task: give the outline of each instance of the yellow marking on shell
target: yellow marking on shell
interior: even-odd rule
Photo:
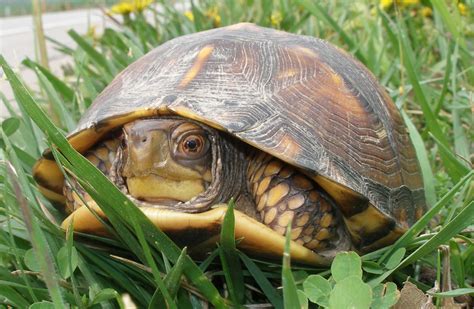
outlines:
[[[290,69],[283,70],[279,72],[276,78],[279,79],[290,78],[297,75],[300,71],[297,70],[293,68],[288,68]]]
[[[321,240],[323,240],[329,238],[330,234],[328,229],[324,228],[323,228],[319,230],[316,236],[316,239]]]
[[[273,160],[266,166],[264,172],[264,176],[268,176],[277,174],[282,168],[282,162],[278,160]]]
[[[278,221],[278,225],[279,225],[283,227],[289,226],[287,225],[292,221],[294,216],[294,212],[292,211],[287,211],[285,212],[279,216]]]
[[[333,216],[329,213],[325,213],[320,220],[320,226],[324,227],[325,228],[331,225],[331,224],[333,220]]]
[[[258,202],[257,207],[257,211],[262,211],[265,206],[267,202],[268,193],[266,193],[261,196],[259,201]]]
[[[320,243],[317,239],[314,239],[312,240],[306,244],[304,245],[308,248],[313,250],[317,248],[318,247]]]
[[[314,51],[308,48],[301,46],[299,46],[292,49],[292,50],[296,51],[296,52],[309,57],[317,59],[319,58],[317,53]]]
[[[269,224],[275,219],[277,213],[277,209],[275,208],[271,208],[270,210],[265,213],[264,222],[264,223],[268,225]]]
[[[292,229],[291,234],[291,238],[292,240],[296,240],[300,235],[302,231],[302,229],[303,228],[300,227]]]
[[[298,239],[297,238],[296,243],[303,245],[304,245],[304,241],[302,239]]]
[[[294,185],[299,188],[304,190],[308,190],[313,188],[313,185],[310,180],[309,181],[306,177],[299,175],[297,175],[293,177],[293,185]]]
[[[333,71],[331,75],[331,79],[334,83],[336,87],[339,87],[344,86],[344,82],[340,75],[337,73]]]
[[[301,194],[296,194],[298,195],[291,196],[287,201],[289,209],[293,210],[303,206],[303,205],[305,201],[305,197]]]
[[[313,239],[312,236],[305,236],[301,239],[303,239],[304,243],[308,243],[309,242]]]
[[[261,195],[262,194],[267,190],[270,183],[272,179],[272,177],[266,177],[258,184],[258,188],[256,192],[257,195]]]
[[[289,190],[289,186],[285,183],[280,183],[271,189],[268,193],[269,194],[267,202],[267,207],[271,207],[275,205],[288,194]]]
[[[383,126],[379,128],[380,129],[375,130],[375,134],[376,133],[378,138],[381,140],[385,139],[386,137],[387,139],[387,132]]]
[[[301,152],[301,147],[299,143],[292,137],[288,134],[285,134],[282,138],[280,143],[278,144],[277,151],[290,160],[295,160],[295,159]]]
[[[196,77],[203,68],[206,62],[210,56],[215,46],[211,45],[205,45],[199,52],[192,66],[191,67],[186,73],[184,77],[181,81],[179,85],[179,88],[183,89],[184,88]]]
[[[297,218],[296,223],[297,226],[304,226],[309,220],[309,215],[308,213],[304,213],[301,217]]]

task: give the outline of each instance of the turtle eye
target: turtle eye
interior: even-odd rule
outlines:
[[[203,154],[207,151],[208,147],[207,139],[203,136],[201,135],[191,134],[181,139],[181,140],[178,147],[180,153],[184,155],[193,157],[198,157]]]

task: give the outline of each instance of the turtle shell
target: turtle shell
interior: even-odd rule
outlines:
[[[323,40],[260,27],[252,24],[240,24],[184,36],[171,40],[156,48],[121,72],[97,98],[81,119],[76,130],[68,136],[71,143],[78,151],[85,151],[110,131],[137,118],[168,114],[175,114],[196,120],[223,131],[300,169],[317,181],[339,204],[349,230],[361,247],[368,247],[377,240],[393,241],[425,211],[425,204],[422,178],[414,149],[399,112],[387,94],[367,69],[350,55]],[[35,166],[35,176],[43,190],[52,199],[61,200],[63,177],[47,155]]]

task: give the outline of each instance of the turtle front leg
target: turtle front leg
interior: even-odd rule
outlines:
[[[345,250],[350,246],[343,221],[335,203],[315,182],[293,167],[276,158],[260,152],[249,164],[248,175],[249,190],[254,199],[257,211],[263,223],[278,233],[284,235],[287,226],[291,221],[291,239],[314,251],[319,251],[335,249],[336,251]]]

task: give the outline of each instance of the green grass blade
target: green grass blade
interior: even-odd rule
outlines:
[[[223,269],[231,300],[234,302],[234,305],[239,306],[243,303],[245,298],[244,291],[245,291],[242,270],[239,258],[236,250],[234,224],[235,226],[234,207],[235,203],[232,199],[228,204],[228,207],[224,219],[221,230],[219,251]]]
[[[39,263],[42,274],[55,308],[65,308],[65,303],[63,298],[63,294],[59,285],[59,278],[54,265],[54,258],[53,258],[46,238],[31,210],[28,205],[28,203],[23,194],[20,184],[17,180],[17,177],[21,177],[21,171],[17,175],[18,168],[11,167],[9,170],[10,181],[14,189],[23,217],[35,254]],[[4,136],[4,140],[6,140],[6,136]]]
[[[446,135],[442,132],[441,127],[429,104],[424,91],[419,82],[419,78],[416,72],[414,61],[415,58],[414,53],[409,44],[406,31],[403,22],[399,18],[399,29],[398,33],[401,53],[400,56],[403,59],[403,63],[414,91],[415,96],[423,111],[423,114],[426,120],[426,123],[430,131],[440,141],[444,147],[440,151],[440,155],[447,171],[454,181],[458,181],[464,174],[459,173],[455,163],[450,158],[449,151],[445,152],[449,145]]]
[[[296,286],[293,275],[291,269],[290,252],[291,232],[291,228],[290,224],[287,228],[286,234],[285,251],[283,255],[282,276],[283,294],[284,308],[300,308],[300,305]]]
[[[429,0],[432,4],[434,9],[440,13],[441,18],[443,22],[447,27],[449,31],[453,36],[455,41],[459,43],[463,50],[466,50],[461,53],[461,58],[466,68],[468,68],[467,75],[470,82],[472,85],[474,82],[474,71],[472,68],[472,55],[469,54],[469,50],[466,43],[464,34],[461,27],[463,23],[459,22],[460,14],[455,14],[458,16],[453,16],[449,11],[446,1],[438,0]]]
[[[186,246],[182,251],[176,262],[176,263],[166,275],[163,281],[172,299],[176,298],[181,282],[181,278],[183,274],[185,263],[185,257],[187,254]],[[157,308],[161,308],[167,305],[166,304],[163,295],[159,289],[157,289],[154,294],[148,306],[149,309]]]
[[[243,253],[239,252],[240,258],[245,265],[249,272],[253,277],[265,295],[270,301],[274,307],[274,308],[279,309],[283,308],[283,304],[281,298],[281,294],[277,292],[277,290],[272,286],[270,282],[265,275],[253,261]]]
[[[67,32],[73,40],[84,50],[89,57],[91,61],[95,63],[99,67],[101,68],[103,73],[105,74],[106,80],[110,82],[117,73],[115,69],[111,67],[110,62],[106,59],[104,55],[95,50],[95,48],[91,45],[83,38],[76,32],[72,29]]]
[[[21,63],[33,70],[37,69],[47,78],[57,92],[61,94],[64,99],[71,104],[74,100],[74,90],[70,88],[67,84],[53,74],[47,69],[43,67],[39,64],[29,59],[25,59]]]
[[[409,135],[414,146],[420,166],[422,173],[425,192],[425,197],[428,205],[431,206],[435,205],[437,198],[435,188],[435,178],[433,174],[423,140],[421,136],[413,123],[406,113],[402,110],[402,116],[408,129]]]
[[[63,128],[67,129],[67,131],[72,131],[76,127],[76,123],[73,119],[70,111],[68,111],[62,102],[58,94],[44,74],[38,69],[35,70],[41,86],[47,95],[50,101],[54,111],[58,119],[61,123]]]
[[[0,296],[2,296],[6,298],[7,299],[7,303],[13,305],[13,307],[22,308],[28,308],[30,304],[30,302],[14,289],[12,287],[6,286],[2,286],[0,282]]]

